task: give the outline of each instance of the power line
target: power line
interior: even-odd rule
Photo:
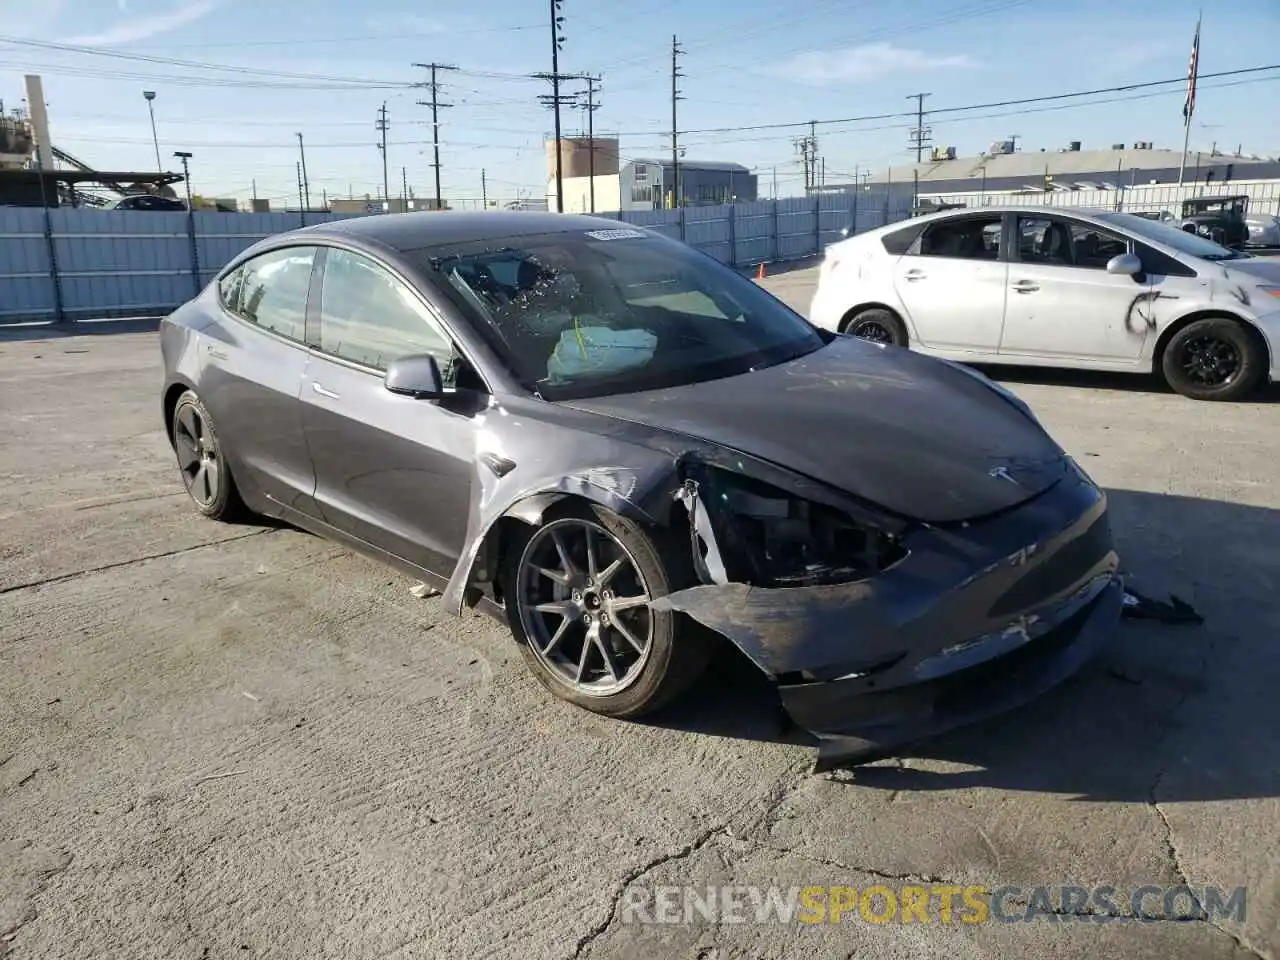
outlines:
[[[417,63],[413,66],[430,71],[430,82],[424,85],[430,87],[431,97],[429,104],[418,100],[420,106],[430,106],[432,113],[432,136],[436,210],[442,209],[439,137],[439,120],[438,113],[440,109],[450,108],[454,105],[439,102],[438,71],[452,71],[458,69],[454,66],[432,62],[428,64]]]
[[[934,109],[929,112],[931,116],[1010,106],[1057,101],[1109,93],[1133,91],[1172,84],[1185,84],[1185,76],[1176,78],[1034,97]],[[684,134],[708,134],[746,132],[800,128],[813,124],[828,125],[908,118],[915,118],[915,112],[894,112],[880,114],[806,121],[792,121],[684,130]],[[1201,74],[1200,79],[1236,76],[1280,69],[1280,64],[1261,66]],[[619,136],[650,136],[653,131],[619,132]]]

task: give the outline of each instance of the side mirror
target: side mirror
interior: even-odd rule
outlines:
[[[386,371],[384,378],[384,384],[387,390],[393,393],[418,399],[439,400],[446,395],[439,366],[435,358],[429,355],[412,355],[399,358],[391,362]]]
[[[1139,257],[1132,253],[1123,253],[1112,258],[1107,262],[1106,269],[1108,274],[1134,276],[1142,272],[1142,263]]]

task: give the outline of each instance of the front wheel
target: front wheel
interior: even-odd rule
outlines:
[[[682,566],[674,556],[664,557],[663,545],[637,524],[599,506],[575,503],[551,515],[542,526],[525,529],[508,551],[501,580],[509,624],[532,673],[556,695],[593,712],[626,719],[652,712],[683,692],[704,670],[709,650],[691,630],[678,635],[676,613],[652,610],[651,601],[687,584],[674,571]]]
[[[908,338],[905,326],[900,318],[891,311],[883,308],[869,308],[861,311],[849,318],[842,331],[847,334],[878,343],[903,347],[907,345]]]
[[[1238,321],[1226,318],[1207,318],[1192,322],[1176,333],[1166,346],[1160,363],[1166,380],[1175,391],[1192,399],[1230,401],[1242,399],[1256,390],[1266,373],[1266,352],[1255,334]]]

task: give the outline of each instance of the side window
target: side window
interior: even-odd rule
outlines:
[[[239,312],[239,300],[245,269],[243,265],[220,279],[218,287],[220,299],[224,307],[233,312]]]
[[[920,255],[963,259],[994,261],[998,259],[1002,219],[1000,214],[986,217],[969,217],[942,221],[928,226],[923,233],[919,245]]]
[[[915,224],[889,233],[882,237],[881,242],[887,253],[894,255],[901,255],[906,254],[921,232],[920,224]]]
[[[287,338],[301,342],[304,338],[306,305],[314,256],[314,247],[289,247],[265,253],[246,262],[237,273],[242,274],[234,312],[255,325]]]
[[[1019,215],[1016,233],[1020,261],[1027,263],[1046,265],[1074,266],[1071,231],[1066,223],[1049,217]]]
[[[329,249],[324,265],[320,311],[320,349],[325,353],[383,371],[391,361],[403,356],[426,353],[435,357],[446,374],[453,368],[454,348],[449,338],[412,290],[386,270],[364,256],[339,249]]]
[[[1095,269],[1104,269],[1113,257],[1129,252],[1129,243],[1123,238],[1092,225],[1073,221],[1069,226],[1071,237],[1071,246],[1074,257],[1074,266]]]

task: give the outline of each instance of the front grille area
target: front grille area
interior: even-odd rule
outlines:
[[[1101,513],[1086,531],[1030,571],[992,604],[990,616],[995,619],[1025,612],[1039,605],[1049,598],[1069,590],[1091,575],[1095,566],[1106,558],[1113,548],[1107,513]]]

